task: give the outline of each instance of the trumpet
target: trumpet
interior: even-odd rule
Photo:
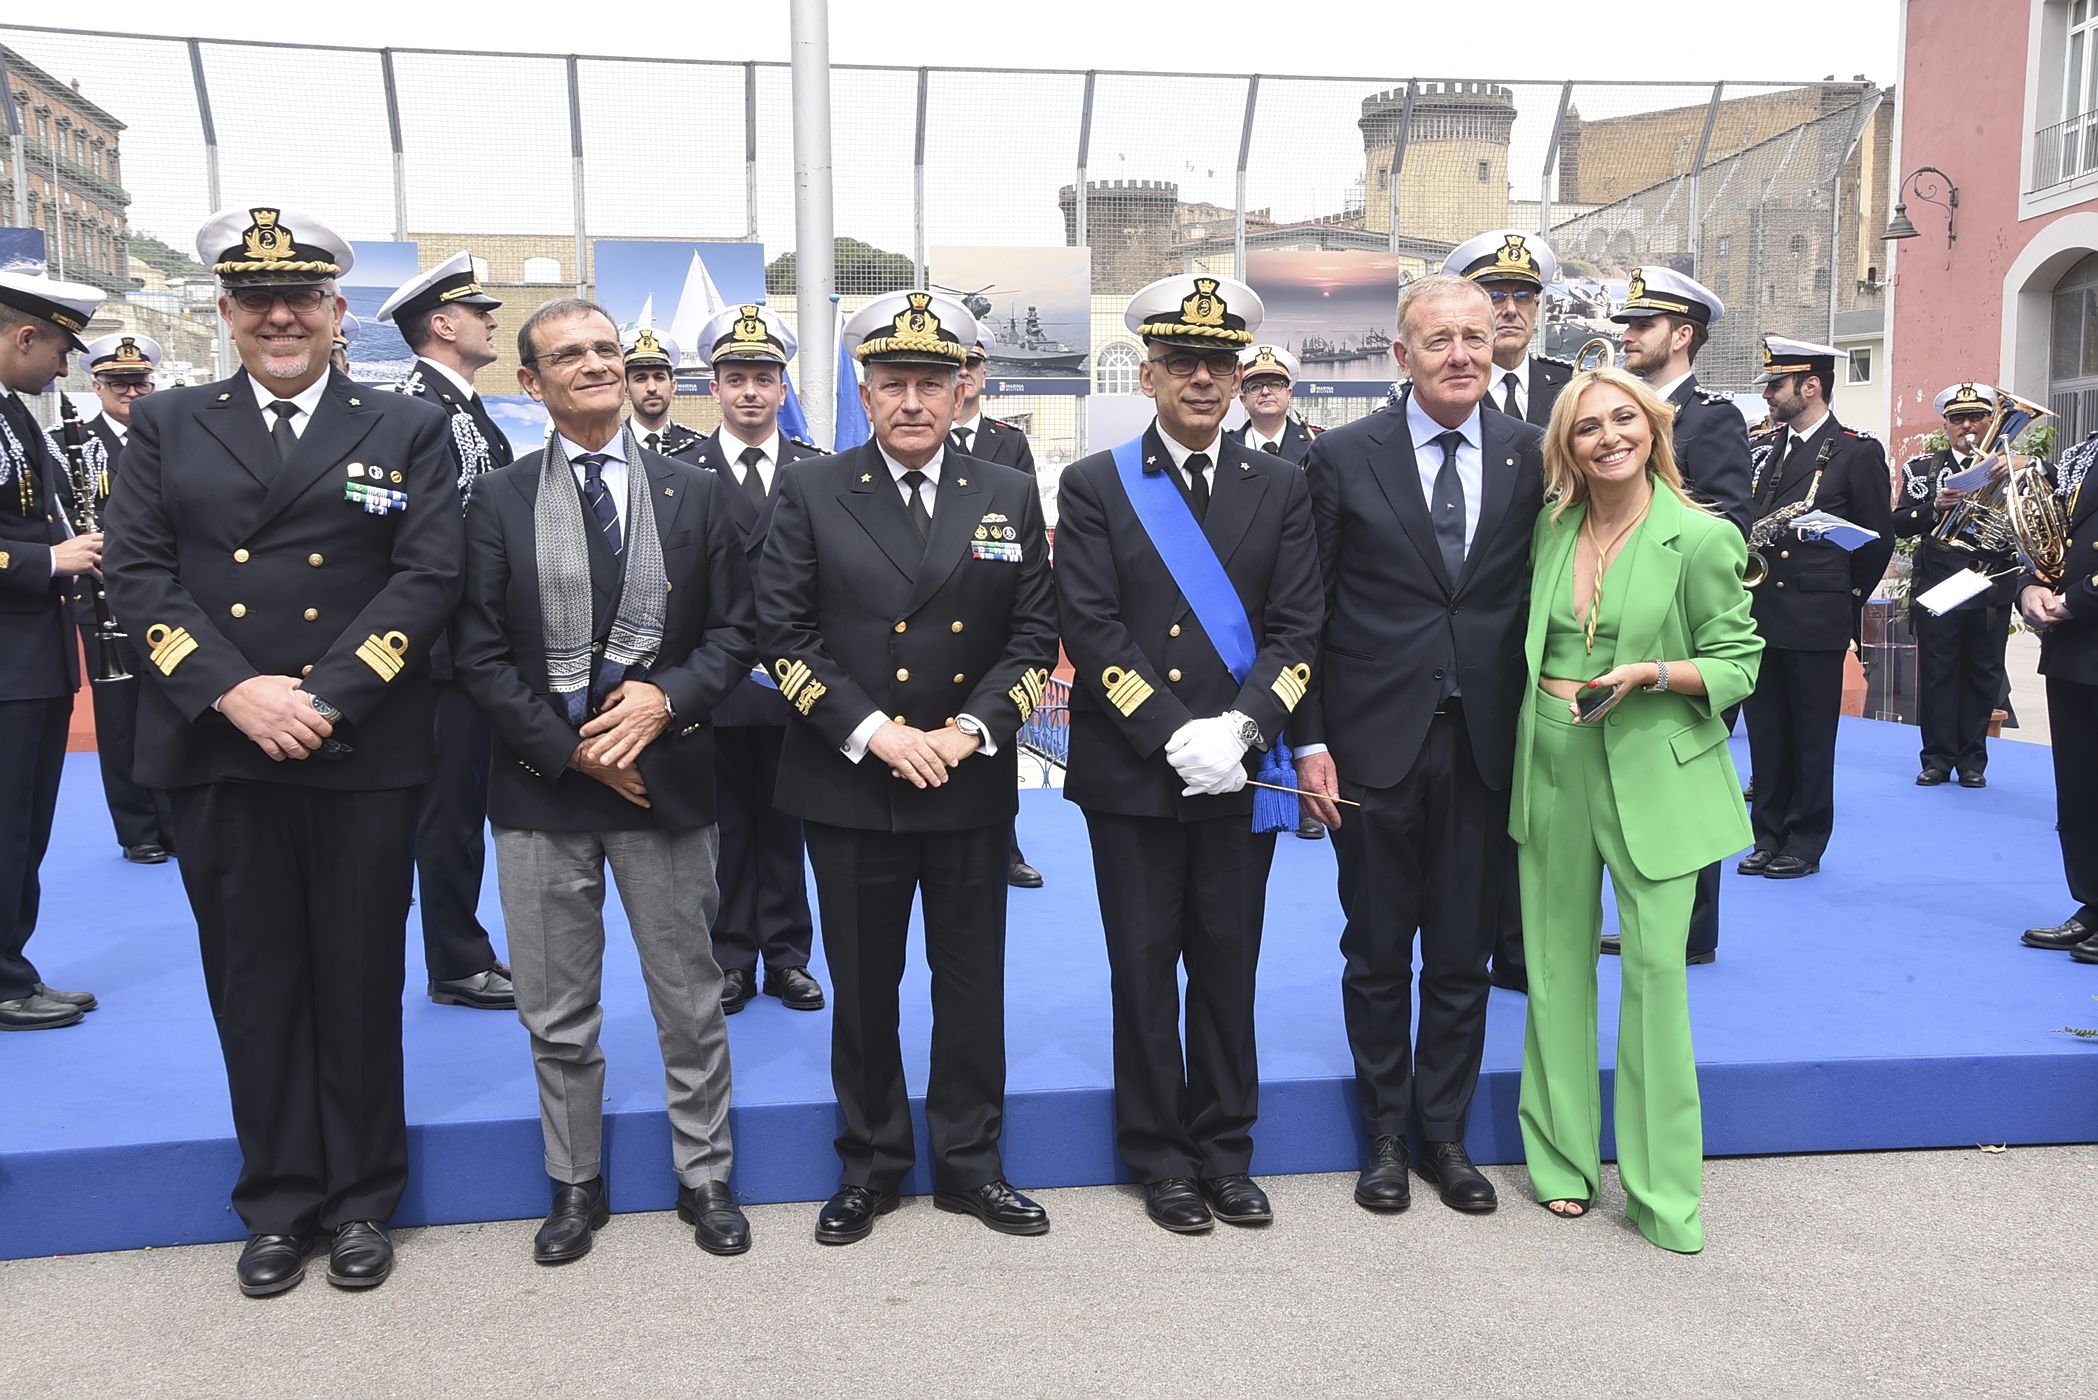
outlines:
[[[101,531],[100,504],[108,485],[106,473],[89,463],[84,427],[70,398],[61,390],[59,394],[60,431],[74,500],[72,516],[75,530],[85,535]],[[125,637],[111,611],[104,580],[97,574],[87,576],[94,614],[93,645],[89,648],[90,680],[98,684],[133,679],[124,664],[118,643]]]

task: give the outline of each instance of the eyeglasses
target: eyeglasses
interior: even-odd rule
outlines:
[[[587,355],[593,355],[609,364],[622,362],[622,352],[617,342],[599,341],[586,344],[565,346],[526,359],[524,363],[530,367],[542,363],[557,369],[578,365]]]
[[[150,379],[120,379],[97,377],[94,381],[98,387],[120,395],[142,395],[153,392],[155,386]]]
[[[1535,290],[1529,289],[1499,288],[1486,288],[1487,293],[1491,301],[1496,304],[1512,301],[1520,305],[1525,305],[1538,299],[1538,294]]]
[[[1973,424],[1987,421],[1992,415],[1987,412],[1967,411],[1946,415],[1948,421],[1955,424]]]
[[[309,314],[319,309],[331,297],[331,289],[323,285],[287,288],[244,288],[231,292],[231,299],[242,311],[252,315],[263,315],[269,313],[276,302],[281,301],[295,314]]]
[[[1244,385],[1244,391],[1248,393],[1273,392],[1286,392],[1290,386],[1286,381],[1270,376],[1247,381]]]
[[[1240,363],[1235,352],[1224,351],[1203,355],[1187,352],[1177,352],[1149,357],[1151,363],[1162,366],[1169,375],[1175,378],[1190,378],[1198,368],[1206,368],[1212,378],[1221,380],[1231,377]]]

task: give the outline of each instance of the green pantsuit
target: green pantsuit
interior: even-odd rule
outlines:
[[[1593,655],[1570,633],[1573,553],[1585,507],[1575,504],[1554,524],[1547,507],[1537,526],[1527,655],[1531,675],[1581,679],[1642,660],[1694,661],[1706,683],[1707,695],[1634,692],[1596,724],[1573,725],[1566,702],[1539,689],[1519,719],[1510,827],[1517,841],[1530,987],[1519,1117],[1533,1188],[1539,1200],[1595,1200],[1601,1172],[1597,973],[1602,877],[1607,869],[1617,900],[1623,944],[1621,1008],[1614,1103],[1617,1155],[1631,1220],[1653,1243],[1685,1253],[1701,1249],[1701,1113],[1689,1024],[1684,956],[1697,870],[1752,843],[1720,712],[1752,690],[1762,647],[1741,582],[1746,547],[1731,524],[1685,506],[1659,485],[1647,517],[1607,573]]]

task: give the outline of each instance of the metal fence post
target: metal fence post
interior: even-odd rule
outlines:
[[[1827,292],[1827,322],[1830,344],[1834,341],[1839,292],[1839,256],[1841,252],[1843,189],[1843,173],[1882,97],[1877,90],[1869,88],[1860,92],[1856,108],[1857,115],[1830,173],[1831,211],[1830,219],[1829,278]],[[1861,222],[1866,216],[1861,202],[1859,214]]]
[[[1089,70],[1085,73],[1075,176],[1073,246],[1089,246],[1087,169],[1095,90],[1096,72]]]
[[[1551,136],[1540,174],[1538,236],[1548,241],[1551,229],[1552,181],[1574,84],[1569,80],[1563,84],[1560,101],[1551,131]]]
[[[916,122],[914,152],[914,202],[913,217],[915,285],[923,287],[928,285],[926,241],[925,182],[925,158],[929,77],[927,68],[921,66],[917,72]]]
[[[1246,182],[1251,138],[1253,132],[1260,78],[1256,73],[1248,79],[1240,149],[1237,162],[1235,203],[1236,207],[1234,250],[1234,276],[1243,280],[1246,274]]]
[[[189,55],[202,137],[205,145],[207,196],[210,211],[215,214],[223,207],[216,132],[198,40],[190,39],[186,43]],[[222,316],[217,319],[215,348],[217,363],[213,368],[214,378],[229,376],[235,362],[228,324]]]
[[[799,333],[799,363],[804,386],[803,405],[817,442],[835,442],[835,255],[827,0],[792,0],[790,14],[796,209],[796,289]]]
[[[1701,236],[1702,216],[1701,177],[1722,99],[1724,81],[1714,83],[1703,129],[1688,175],[1689,208],[1686,229],[1686,240],[1691,261],[1689,275],[1696,277],[1702,273]]]
[[[568,55],[565,60],[572,161],[576,295],[587,296],[588,279],[586,275],[587,243],[585,195],[585,170],[579,92],[579,67],[576,55]]]
[[[754,243],[758,241],[758,190],[757,63],[745,63],[745,160],[746,240]]]
[[[388,48],[379,51],[392,154],[395,240],[405,242],[409,239],[406,202],[404,149],[392,49]]]
[[[1409,79],[1406,85],[1399,125],[1394,137],[1394,149],[1388,183],[1389,248],[1395,252],[1400,249],[1401,180],[1418,89],[1418,79]]]

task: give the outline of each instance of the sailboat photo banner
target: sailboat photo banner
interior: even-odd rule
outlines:
[[[696,357],[701,330],[716,311],[731,305],[766,304],[764,247],[760,244],[739,242],[644,241],[598,239],[594,244],[597,299],[621,327],[646,323],[667,334],[679,349],[678,394],[689,395],[709,393],[711,378]],[[793,320],[784,308],[774,308]]]

